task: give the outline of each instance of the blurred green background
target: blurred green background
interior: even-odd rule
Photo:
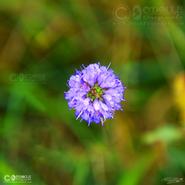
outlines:
[[[22,183],[18,180],[12,179],[12,175],[31,175],[31,184],[36,185],[140,185],[185,184],[185,74],[184,70],[185,64],[185,2],[181,0],[140,0],[122,1],[118,0],[112,1],[101,0],[97,1],[88,0],[0,0],[0,7],[0,184],[6,185],[11,183],[18,184],[28,184],[28,182]],[[106,121],[104,126],[93,124],[89,127],[84,121],[75,120],[74,112],[69,110],[67,103],[64,98],[64,92],[68,90],[66,83],[72,73],[83,64],[87,65],[98,61],[103,65],[108,65],[111,61],[111,67],[119,76],[127,88],[125,95],[126,100],[123,104],[124,112],[117,112],[114,119]]]

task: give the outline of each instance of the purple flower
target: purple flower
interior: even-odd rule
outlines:
[[[90,64],[81,71],[76,71],[76,73],[71,76],[68,82],[69,90],[65,94],[65,98],[68,102],[69,107],[75,110],[76,115],[77,119],[81,117],[81,119],[87,121],[89,126],[91,122],[99,123],[101,122],[103,126],[104,120],[113,118],[115,110],[122,110],[120,102],[124,100],[123,96],[125,88],[119,78],[114,74],[113,70],[109,69],[106,67],[99,64]]]

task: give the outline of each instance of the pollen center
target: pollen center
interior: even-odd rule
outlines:
[[[87,97],[88,97],[92,100],[90,101],[94,101],[96,99],[100,99],[101,101],[103,93],[103,89],[96,83],[90,90],[87,95]]]

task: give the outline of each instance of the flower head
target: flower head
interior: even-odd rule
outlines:
[[[87,121],[89,125],[92,122],[99,123],[101,122],[103,126],[104,120],[113,118],[114,112],[121,109],[121,103],[124,99],[123,96],[125,88],[119,78],[114,74],[113,70],[109,69],[106,67],[99,64],[91,64],[80,71],[76,71],[76,73],[70,77],[68,82],[69,90],[65,94],[65,98],[68,102],[69,107],[75,110],[75,112],[77,119],[81,117],[81,119]]]

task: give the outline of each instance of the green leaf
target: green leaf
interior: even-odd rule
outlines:
[[[155,158],[153,154],[145,154],[147,155],[142,155],[142,156],[130,169],[126,170],[125,175],[124,173],[118,184],[119,185],[135,185],[139,184],[139,183],[144,176],[147,171],[151,165]]]
[[[179,129],[176,128],[172,126],[168,125],[168,126],[161,127],[153,131],[146,134],[143,138],[145,142],[151,144],[149,143],[153,143],[157,141],[163,141],[167,143],[169,143],[176,140],[180,139],[182,135]]]

